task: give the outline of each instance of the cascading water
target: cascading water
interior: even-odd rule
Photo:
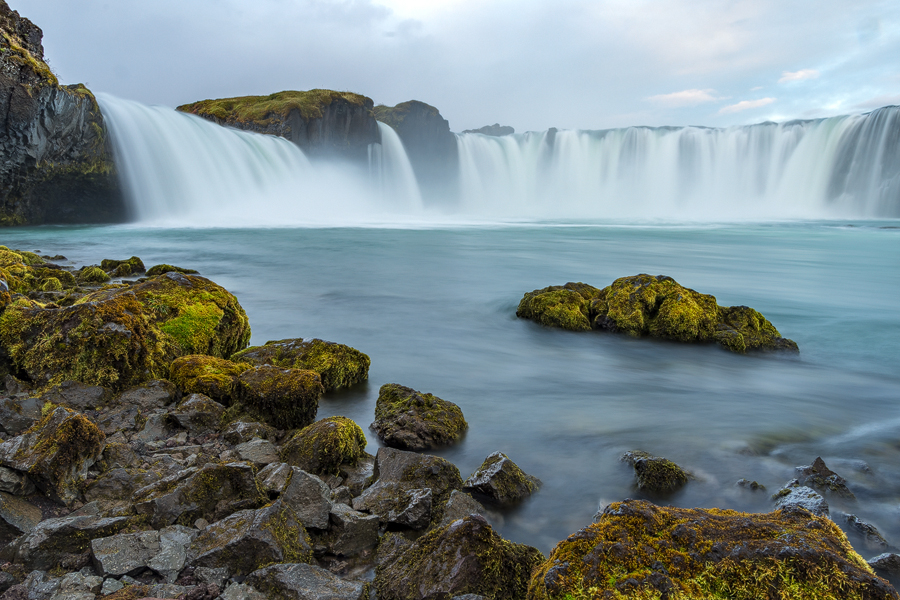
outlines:
[[[399,208],[418,212],[422,207],[422,199],[414,172],[399,135],[388,125],[378,122],[378,126],[381,137],[381,144],[369,144],[369,156],[370,172],[374,180],[375,190],[380,196],[381,202],[386,206],[395,205]]]
[[[780,218],[879,217],[900,215],[900,107],[888,107],[863,115],[719,129],[691,127],[675,128],[636,127],[603,131],[552,131],[500,137],[471,134],[458,135],[462,210],[503,217],[538,218],[646,218],[715,220]]]

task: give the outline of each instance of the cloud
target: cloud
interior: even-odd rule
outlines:
[[[756,100],[744,100],[732,105],[725,106],[718,111],[718,115],[731,114],[750,109],[757,108],[774,103],[777,99],[768,97]]]
[[[703,103],[715,101],[721,99],[711,95],[716,91],[712,89],[706,89],[702,90],[696,89],[690,89],[677,92],[666,94],[650,96],[646,100],[668,107],[696,106]]]
[[[864,102],[855,105],[854,108],[861,109],[874,109],[891,105],[900,105],[900,94],[895,95],[881,95],[870,99]]]
[[[818,70],[812,69],[805,69],[794,72],[783,71],[781,78],[778,80],[778,84],[783,83],[805,80],[809,80],[818,78],[820,74]]]

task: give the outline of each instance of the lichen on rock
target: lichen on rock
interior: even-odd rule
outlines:
[[[516,314],[520,318],[532,319],[546,326],[557,327],[574,331],[586,331],[591,329],[589,302],[600,292],[597,288],[581,283],[574,283],[570,282],[562,286],[552,286],[531,292],[526,294],[520,302]]]
[[[397,384],[385,384],[380,388],[375,410],[375,421],[370,425],[386,445],[406,450],[424,450],[457,442],[467,430],[468,425],[459,406],[429,393],[422,393],[408,387]]]
[[[260,420],[280,429],[292,429],[305,427],[313,422],[317,413],[319,399],[324,391],[318,373],[308,370],[288,369],[265,365],[248,369],[240,374],[235,382],[234,399]]]
[[[236,378],[244,371],[251,367],[246,363],[235,363],[221,358],[205,355],[192,354],[175,359],[171,364],[169,372],[169,379],[181,390],[186,394],[203,394],[225,405],[230,405]]]
[[[320,420],[302,429],[284,444],[281,454],[282,460],[307,472],[315,474],[338,474],[342,465],[356,465],[365,454],[367,441],[361,428],[351,419],[339,415]]]
[[[499,505],[509,505],[514,504],[530,496],[540,488],[543,483],[537,478],[527,474],[504,454],[498,451],[488,456],[482,464],[463,484],[463,491],[478,494]]]
[[[675,492],[688,482],[690,478],[690,474],[672,461],[661,457],[657,457],[642,451],[628,451],[620,459],[633,467],[638,490],[652,494],[663,495]]]

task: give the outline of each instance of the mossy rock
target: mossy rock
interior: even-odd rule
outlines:
[[[15,252],[4,246],[0,246],[0,267],[6,267],[19,265],[24,267],[25,263],[25,258],[19,253]]]
[[[546,326],[561,328],[574,331],[584,331],[592,329],[589,317],[589,302],[600,290],[586,284],[569,282],[563,286],[552,286],[531,292],[526,294],[520,302],[516,313],[518,317],[534,320]]]
[[[594,524],[574,534],[559,544],[532,576],[527,595],[528,600],[611,598],[639,598],[643,600],[734,599],[789,599],[793,600],[898,599],[897,592],[885,581],[875,576],[869,566],[853,549],[842,532],[830,519],[817,517],[802,509],[753,515],[729,510],[659,507],[645,501],[631,500],[609,505]]]
[[[99,267],[95,266],[82,268],[77,277],[78,281],[89,284],[100,284],[108,282],[110,279],[109,275]]]
[[[45,279],[41,286],[41,291],[63,291],[63,286],[59,279],[55,277],[50,277]]]
[[[423,394],[411,388],[397,384],[385,384],[380,388],[375,411],[375,422],[370,425],[386,445],[402,449],[415,450],[424,450],[454,443],[459,440],[468,428],[461,409],[456,404],[441,399],[429,393]]]
[[[311,370],[289,369],[266,365],[242,371],[235,382],[234,399],[249,410],[251,414],[263,421],[279,429],[290,429],[306,427],[314,421],[317,412],[319,399],[324,391],[319,374]]]
[[[324,418],[304,428],[294,435],[283,447],[281,454],[282,460],[309,473],[320,475],[338,474],[342,465],[354,466],[366,455],[365,450],[367,443],[363,430],[351,419],[340,416]]]
[[[206,355],[189,355],[177,358],[172,362],[169,373],[169,380],[186,394],[203,394],[227,406],[231,404],[234,384],[237,376],[252,366],[246,363],[235,363],[224,359]]]
[[[629,451],[623,455],[622,460],[633,466],[638,490],[652,494],[659,495],[671,494],[685,485],[690,480],[690,474],[673,462],[661,457],[657,457],[642,451]]]
[[[488,456],[482,464],[463,484],[463,491],[475,494],[488,500],[493,503],[503,506],[515,504],[532,495],[541,487],[542,483],[538,478],[527,474],[504,454],[498,451]]]
[[[386,553],[386,558],[377,566],[374,583],[379,600],[422,600],[428,598],[447,598],[472,594],[496,600],[517,600],[525,595],[529,578],[534,568],[541,564],[544,558],[540,551],[532,547],[507,541],[495,533],[485,519],[479,515],[471,515],[428,533],[413,543],[392,553]]]
[[[293,111],[297,111],[304,121],[323,117],[323,108],[337,101],[360,107],[371,106],[371,100],[359,94],[320,89],[304,91],[283,91],[264,96],[251,96],[205,100],[177,107],[177,110],[232,123],[247,124],[252,123],[264,127],[276,120],[285,120]]]
[[[761,350],[778,350],[799,353],[798,345],[793,340],[782,338],[779,332],[764,316],[754,309],[744,306],[718,307],[718,313],[719,321],[715,335],[716,341],[733,352],[744,354],[748,351]]]
[[[103,270],[110,273],[114,276],[125,276],[133,274],[142,273],[146,271],[143,261],[138,256],[133,256],[126,260],[103,259],[100,266]]]
[[[153,277],[172,272],[184,274],[197,274],[198,271],[191,269],[179,267],[167,264],[159,264],[147,269],[146,274],[149,277]]]
[[[367,355],[349,346],[319,339],[304,340],[299,338],[267,342],[265,345],[247,348],[233,356],[231,360],[247,362],[257,366],[265,364],[288,368],[313,370],[320,374],[326,393],[367,380],[370,359]]]

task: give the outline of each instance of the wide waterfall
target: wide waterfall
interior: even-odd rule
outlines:
[[[470,221],[573,220],[654,220],[711,221],[895,217],[900,215],[900,107],[886,107],[868,114],[717,129],[698,127],[634,127],[602,131],[556,130],[492,137],[479,134],[457,134],[459,164],[452,178],[458,178],[458,196],[440,203],[422,199],[414,172],[398,134],[379,122],[382,143],[370,146],[368,166],[308,159],[298,147],[283,139],[224,128],[190,115],[102,95],[98,99],[111,133],[116,159],[135,218],[139,221],[202,226],[379,224],[436,219]]]

